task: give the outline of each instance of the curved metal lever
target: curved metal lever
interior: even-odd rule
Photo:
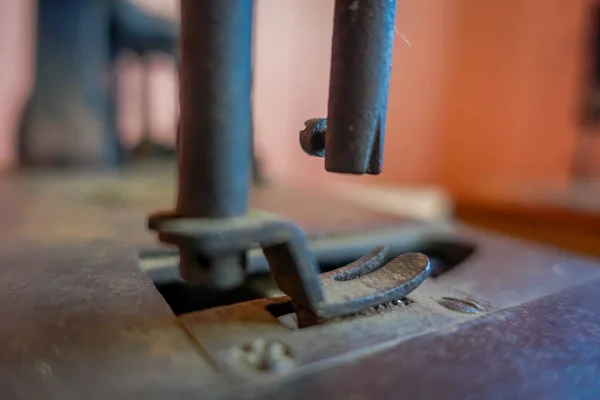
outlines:
[[[183,218],[171,213],[157,214],[150,218],[150,228],[158,231],[162,241],[174,244],[196,255],[216,257],[257,247],[261,247],[267,259],[271,273],[278,287],[291,298],[297,309],[299,317],[311,324],[359,312],[378,305],[403,298],[424,281],[431,271],[431,264],[425,255],[415,253],[402,255],[386,263],[387,247],[378,248],[345,267],[321,275],[308,246],[308,241],[303,231],[296,225],[275,215],[263,212],[254,212],[245,217],[224,219],[193,219]]]

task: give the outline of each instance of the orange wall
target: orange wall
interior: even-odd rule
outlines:
[[[14,160],[15,132],[19,122],[21,110],[31,87],[33,72],[32,68],[33,54],[31,50],[34,40],[32,26],[34,5],[34,0],[0,0],[0,170],[12,164]]]
[[[589,9],[589,0],[533,0],[469,1],[455,1],[457,16],[452,66],[446,102],[445,130],[442,136],[441,181],[456,191],[470,191],[478,186],[545,182],[556,185],[565,185],[570,179],[575,147],[579,130],[579,111],[585,67]]]
[[[307,119],[326,116],[332,27],[333,0],[302,0],[275,2],[268,0],[259,0],[257,16],[256,77],[255,101],[256,113],[257,147],[264,154],[270,171],[279,176],[296,180],[327,181],[342,177],[325,173],[322,160],[311,158],[303,154],[298,145],[298,133]],[[447,68],[452,49],[452,34],[455,16],[452,1],[430,0],[398,0],[397,35],[395,42],[392,77],[389,103],[384,172],[379,178],[360,177],[361,181],[372,181],[398,183],[434,183],[439,175],[440,137],[443,127],[444,88],[448,83]]]
[[[384,172],[380,180],[388,182],[427,183],[439,182],[440,174],[440,158],[443,151],[440,138],[444,130],[443,110],[448,99],[449,70],[455,45],[456,13],[453,1],[427,0],[398,0],[397,29],[402,36],[396,38],[393,59],[393,70],[390,91]],[[409,40],[409,47],[404,40]]]
[[[489,184],[535,180],[563,184],[569,181],[579,127],[576,110],[583,81],[589,0],[398,0],[397,25],[389,106],[384,171],[380,177],[349,178],[324,173],[322,161],[304,155],[299,148],[297,136],[306,119],[322,116],[326,113],[333,0],[257,0],[255,102],[256,144],[269,172],[284,179],[325,182],[338,179],[401,184],[440,183],[454,191],[463,191]],[[31,79],[32,0],[0,0],[0,103],[0,163],[10,162],[14,132],[20,109]],[[173,14],[177,9],[175,0],[142,0],[162,13]],[[174,110],[157,102],[153,109],[174,115]],[[155,96],[171,104],[174,95]],[[122,114],[134,119],[134,110]]]
[[[306,119],[326,115],[333,0],[258,0],[255,55],[256,59],[255,100],[257,147],[271,173],[282,177],[295,176],[327,179],[331,176],[323,171],[322,161],[305,156],[299,149],[297,135]],[[440,110],[442,103],[440,87],[446,82],[444,65],[449,50],[447,33],[453,24],[451,2],[436,0],[399,0],[397,31],[410,42],[410,47],[401,36],[396,36],[389,114],[384,181],[424,182],[433,181],[437,173],[438,147],[437,135],[441,128]],[[14,160],[13,141],[20,110],[31,83],[33,0],[18,1],[0,0],[0,53],[4,55],[0,65],[0,98],[5,107],[0,108],[0,161],[4,166]],[[137,89],[141,83],[136,75],[128,74],[133,79],[123,84],[123,111],[120,125],[130,133],[140,129]],[[177,14],[174,0],[137,0],[146,6],[164,14]],[[172,108],[158,104],[153,107],[155,120],[160,113],[174,115]],[[168,95],[158,96],[157,103],[171,102],[174,96],[169,94],[170,88],[164,88]],[[168,122],[162,121],[160,126],[168,126]]]
[[[257,73],[257,95],[259,148],[268,156],[271,170],[286,178],[323,182],[335,180],[405,184],[441,184],[454,193],[476,191],[485,186],[544,184],[564,187],[572,178],[575,151],[580,131],[579,114],[586,62],[591,0],[398,0],[397,31],[410,42],[410,47],[400,36],[396,37],[389,107],[384,172],[380,177],[349,178],[324,173],[321,160],[305,157],[297,146],[297,133],[305,119],[325,115],[331,29],[332,0],[286,1],[287,11],[280,4],[259,9]],[[311,22],[310,33],[304,27],[308,18]],[[258,5],[269,5],[269,0],[261,0]]]

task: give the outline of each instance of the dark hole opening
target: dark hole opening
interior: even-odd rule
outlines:
[[[266,306],[267,311],[269,311],[274,317],[278,318],[288,314],[294,313],[295,311],[293,306],[291,302],[287,301],[288,302],[276,303],[270,304]]]
[[[239,288],[230,291],[224,292],[201,286],[191,285],[184,282],[174,282],[170,283],[156,284],[156,288],[176,315],[179,315],[196,311],[258,299],[265,297],[251,286],[251,284],[247,284]]]

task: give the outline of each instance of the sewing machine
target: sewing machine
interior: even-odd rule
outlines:
[[[166,207],[172,172],[141,169],[112,176],[75,173],[21,175],[6,179],[0,187],[2,231],[0,235],[2,279],[0,318],[0,387],[4,398],[354,398],[588,398],[600,394],[600,356],[599,265],[588,259],[459,226],[422,222],[371,211],[325,195],[276,186],[250,189],[252,148],[251,75],[252,0],[182,0],[181,45],[181,120],[178,140],[177,197],[174,210],[144,215],[149,207]],[[381,171],[396,1],[384,0],[336,0],[328,117],[308,120],[298,140],[305,153],[324,158],[326,170],[339,173],[376,174]],[[164,298],[166,283],[180,277],[187,282],[186,291],[215,294],[224,304],[191,309],[177,308]],[[254,300],[239,302],[226,297],[261,276],[272,276],[274,295],[254,295]],[[159,245],[144,227],[145,221],[163,244]]]

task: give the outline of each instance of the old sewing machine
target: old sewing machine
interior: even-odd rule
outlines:
[[[118,177],[69,173],[57,179],[47,174],[26,174],[6,179],[0,187],[2,203],[0,319],[0,392],[3,398],[115,399],[268,398],[445,398],[599,398],[600,389],[600,266],[582,258],[457,226],[441,226],[376,213],[336,200],[278,187],[249,190],[252,152],[251,75],[252,0],[182,0],[181,47],[181,116],[178,146],[178,193],[175,211],[154,213],[148,225],[167,246],[156,246],[143,227],[145,209],[162,203],[150,195],[165,190],[170,174],[124,172]],[[309,120],[300,134],[300,145],[307,154],[324,157],[326,170],[339,173],[376,174],[381,171],[396,1],[392,0],[336,0],[335,8],[328,118]],[[201,309],[171,309],[159,292],[160,272],[172,273],[177,267],[190,292],[231,293],[257,276],[269,273],[283,294]]]

